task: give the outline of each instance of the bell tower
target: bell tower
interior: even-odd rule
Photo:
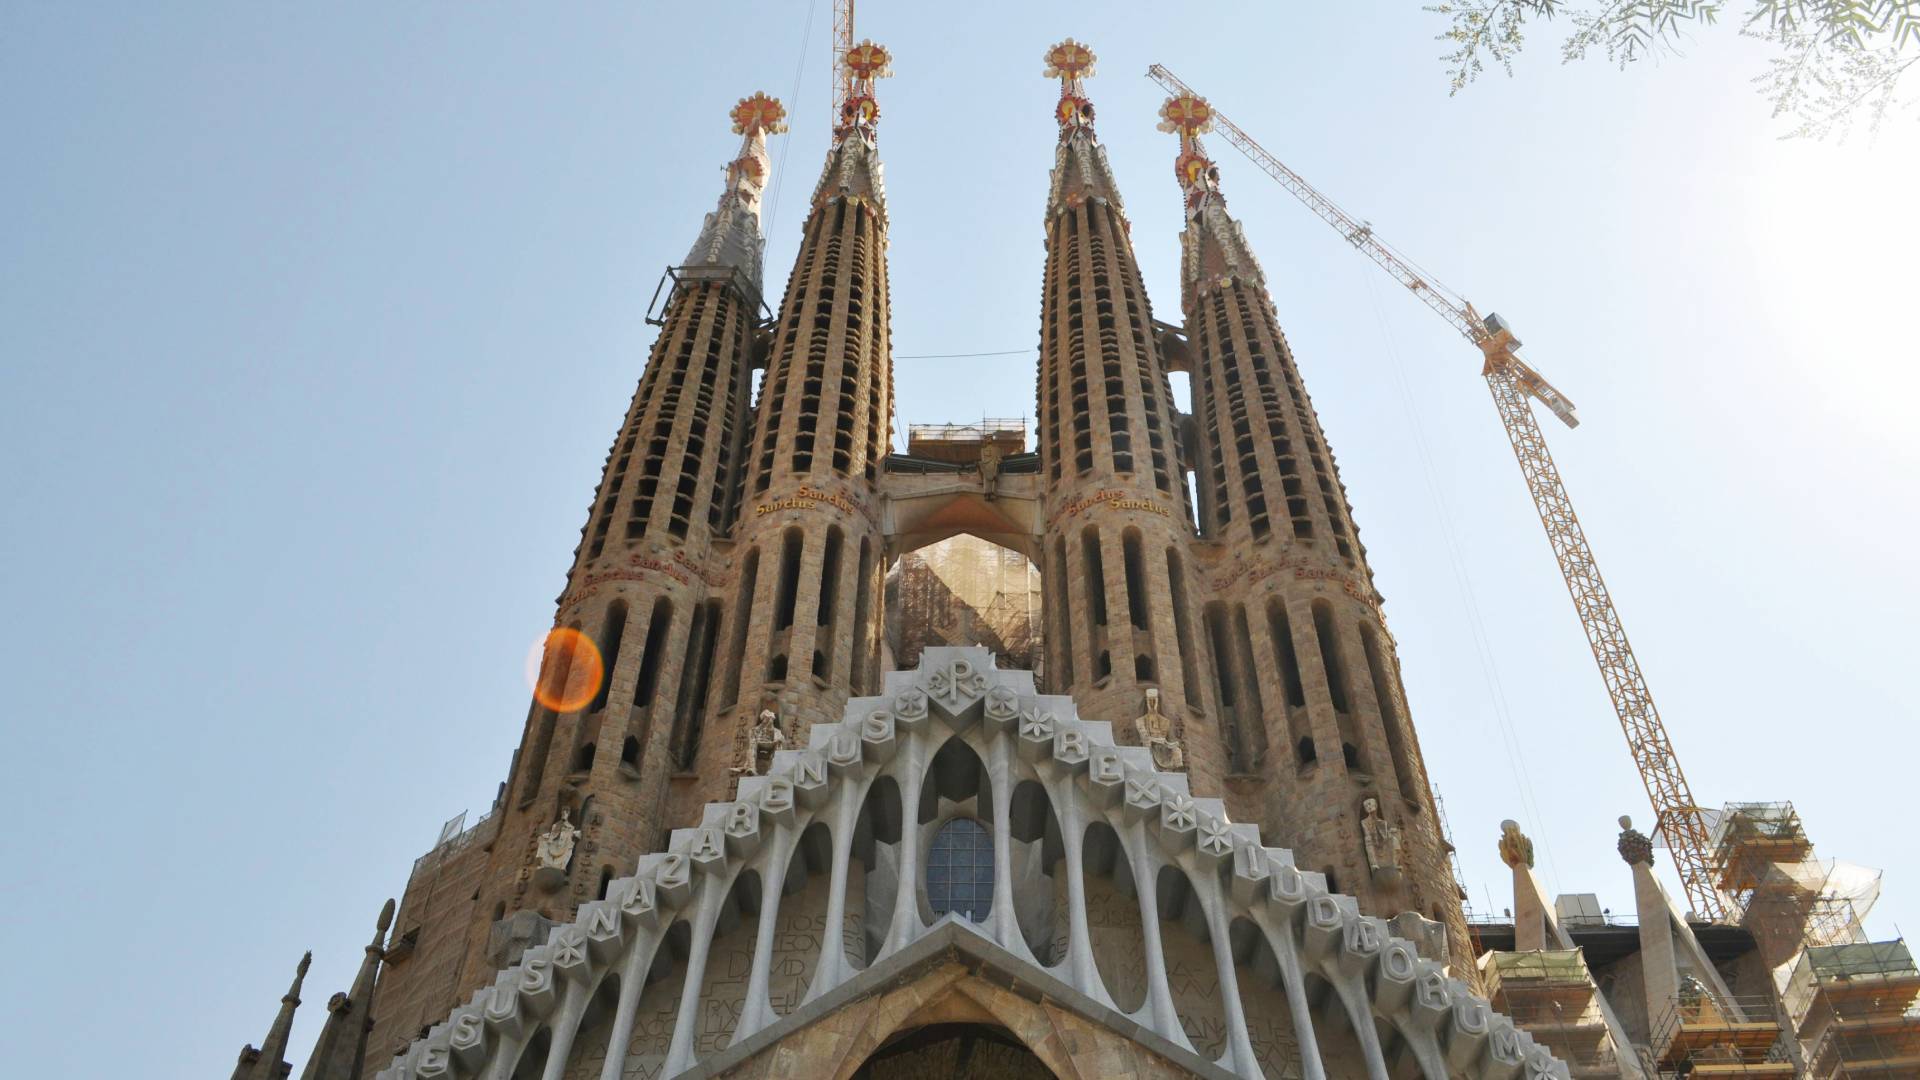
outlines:
[[[742,463],[727,636],[716,671],[710,713],[733,737],[704,740],[691,764],[702,779],[694,806],[721,797],[728,773],[749,767],[748,734],[764,709],[776,712],[785,740],[803,744],[810,725],[838,719],[848,695],[873,692],[880,682],[883,550],[876,489],[891,438],[892,398],[886,197],[877,145],[876,80],[891,74],[887,50],[867,40],[850,48],[844,61],[853,81],[803,228],[803,236],[772,337],[753,432]]]
[[[607,458],[544,650],[523,736],[491,814],[466,834],[444,842],[417,863],[401,911],[400,937],[381,982],[383,1002],[373,1045],[383,1048],[447,1007],[593,899],[653,845],[664,824],[669,784],[697,742],[719,626],[722,576],[714,569],[715,543],[732,521],[732,493],[746,440],[751,373],[759,350],[762,264],[761,197],[770,176],[766,137],[786,130],[782,104],[760,92],[739,101],[730,114],[740,150],[725,167],[725,187],[683,263],[669,271],[670,290],[657,320],[662,328]]]
[[[1333,457],[1282,331],[1261,270],[1237,221],[1229,217],[1217,170],[1198,138],[1211,128],[1211,109],[1203,98],[1184,94],[1163,104],[1160,128],[1180,137],[1174,169],[1185,201],[1181,278],[1194,407],[1193,461],[1198,479],[1201,530],[1214,570],[1204,614],[1231,755],[1246,763],[1229,784],[1229,803],[1238,819],[1254,821],[1294,852],[1301,868],[1325,871],[1332,886],[1359,899],[1363,911],[1389,918],[1406,910],[1447,925],[1456,970],[1468,971],[1472,960],[1464,919],[1402,685],[1396,654]]]
[[[1060,134],[1045,209],[1046,250],[1038,375],[1039,451],[1045,499],[1042,545],[1049,689],[1071,694],[1087,715],[1119,722],[1143,715],[1149,689],[1157,689],[1173,735],[1185,741],[1196,791],[1215,794],[1231,764],[1212,728],[1195,605],[1199,580],[1191,549],[1194,536],[1180,451],[1178,422],[1118,186],[1094,129],[1094,108],[1084,89],[1096,59],[1088,47],[1069,38],[1046,52],[1046,74],[1062,83],[1056,113]]]

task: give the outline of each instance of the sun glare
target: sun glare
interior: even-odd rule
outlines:
[[[556,627],[530,648],[526,665],[526,678],[535,698],[542,706],[560,713],[576,711],[595,699],[605,675],[604,662],[595,642],[577,629]]]

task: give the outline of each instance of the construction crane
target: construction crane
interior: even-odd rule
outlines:
[[[851,95],[852,77],[846,63],[846,55],[853,45],[854,0],[835,0],[832,48],[832,65],[833,93],[831,123],[836,127],[840,124],[845,105]]]
[[[1696,913],[1718,922],[1727,918],[1723,899],[1713,883],[1707,825],[1701,807],[1696,803],[1588,543],[1528,400],[1537,400],[1571,428],[1579,423],[1572,402],[1515,353],[1521,343],[1498,315],[1479,316],[1473,306],[1416,270],[1375,235],[1372,227],[1346,213],[1214,108],[1210,121],[1224,138],[1455,328],[1483,352],[1485,378],[1554,553],[1680,877]],[[1169,70],[1156,63],[1147,75],[1173,95],[1199,96]]]

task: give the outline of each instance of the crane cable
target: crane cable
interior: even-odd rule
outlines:
[[[1029,355],[1035,352],[1033,348],[1011,350],[938,354],[895,354],[891,359],[898,360],[944,359],[994,357],[1016,355]]]
[[[800,48],[795,70],[793,89],[787,101],[789,116],[797,117],[799,113],[799,98],[809,45],[810,35],[818,0],[810,0],[802,33],[799,39]],[[792,137],[782,142],[773,170],[774,175],[766,227],[762,233],[766,236],[773,235],[779,212],[788,156],[785,151],[793,141]]]
[[[1443,545],[1452,568],[1483,675],[1498,732],[1521,803],[1521,813],[1546,860],[1548,874],[1557,895],[1562,888],[1524,750],[1518,738],[1497,663],[1476,598],[1476,592],[1433,463],[1433,458],[1394,335],[1381,305],[1373,273],[1364,274],[1366,289],[1395,377],[1395,382],[1414,442],[1422,476],[1439,522]]]

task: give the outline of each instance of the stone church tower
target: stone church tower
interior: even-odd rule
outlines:
[[[1192,465],[1197,477],[1199,517],[1211,580],[1204,619],[1216,680],[1214,699],[1235,775],[1228,783],[1229,805],[1292,849],[1302,865],[1323,871],[1334,885],[1383,918],[1410,911],[1444,925],[1457,963],[1465,968],[1473,956],[1432,795],[1402,689],[1398,661],[1334,459],[1280,326],[1260,267],[1220,193],[1217,170],[1198,141],[1212,116],[1204,99],[1182,95],[1163,105],[1161,127],[1180,136],[1175,168],[1187,211],[1180,244],[1185,341],[1179,351],[1193,386]]]
[[[866,42],[847,56],[855,81],[814,194],[772,340],[752,438],[743,466],[743,491],[733,549],[732,630],[719,680],[718,719],[743,732],[763,708],[775,709],[787,726],[785,738],[801,738],[811,724],[837,718],[849,694],[868,691],[879,683],[882,537],[879,530],[876,487],[892,435],[892,380],[885,188],[876,143],[875,79],[890,74],[886,50]],[[739,748],[714,739],[696,760],[701,774],[724,773]],[[705,790],[699,802],[723,794]]]
[[[752,371],[759,364],[762,273],[761,197],[770,177],[766,136],[786,130],[781,103],[757,93],[732,110],[733,130],[742,140],[717,207],[708,214],[685,261],[673,271],[656,343],[607,459],[545,650],[536,691],[509,776],[488,819],[419,860],[403,906],[402,938],[388,965],[374,1046],[405,1036],[566,919],[659,840],[673,777],[686,773],[700,746],[723,605],[730,598],[721,558],[742,468]]]
[[[1048,52],[1048,74],[1060,78],[1059,136],[1045,213],[1047,259],[1043,285],[1037,402],[1045,526],[1042,543],[1051,687],[1070,694],[1089,714],[1131,719],[1145,709],[1145,688],[1156,687],[1176,735],[1187,730],[1192,775],[1214,792],[1230,767],[1213,727],[1196,634],[1191,544],[1194,538],[1175,409],[1118,187],[1094,128],[1094,109],[1083,88],[1095,61],[1090,49],[1070,39]]]

